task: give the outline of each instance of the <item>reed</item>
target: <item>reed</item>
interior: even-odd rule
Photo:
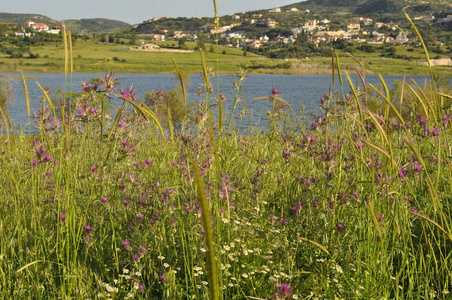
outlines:
[[[331,64],[340,79],[341,91],[334,91],[320,99],[318,113],[310,117],[295,112],[289,103],[281,98],[276,87],[272,96],[256,98],[272,102],[268,128],[251,128],[235,131],[233,115],[239,104],[245,77],[243,72],[238,74],[233,108],[226,128],[221,110],[215,122],[216,104],[221,102],[220,96],[210,92],[210,71],[201,51],[205,94],[198,99],[187,99],[180,70],[173,60],[174,70],[181,84],[184,106],[191,100],[199,103],[179,127],[174,125],[171,103],[162,101],[161,111],[135,98],[134,89],[116,91],[117,82],[112,74],[84,83],[81,92],[50,96],[42,87],[41,110],[34,115],[39,132],[33,136],[13,131],[6,112],[0,110],[6,136],[0,137],[0,181],[2,200],[0,204],[0,296],[6,299],[102,298],[173,299],[433,299],[448,299],[452,275],[450,261],[452,235],[450,197],[452,170],[450,166],[451,121],[450,90],[439,90],[440,83],[427,82],[424,87],[404,81],[400,91],[390,91],[382,78],[382,89],[371,86],[362,90],[353,84],[333,51]],[[346,93],[342,75],[346,78],[351,91]],[[414,108],[408,113],[401,109],[402,104]],[[110,103],[113,99],[121,101],[116,109]],[[262,87],[264,96],[271,87]],[[365,76],[361,74],[361,84],[365,84]],[[168,119],[168,128],[161,125]]]

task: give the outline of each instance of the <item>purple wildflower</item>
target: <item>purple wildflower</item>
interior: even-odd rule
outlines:
[[[86,234],[88,234],[88,235],[92,233],[93,229],[93,227],[91,226],[85,226],[84,229]]]
[[[271,92],[274,96],[278,96],[280,93],[280,91],[275,87],[273,87]]]
[[[290,155],[291,155],[290,151],[284,151],[283,154],[283,158],[285,159],[289,159]]]
[[[437,128],[434,128],[432,132],[433,136],[438,136],[439,134],[439,132]]]
[[[125,98],[130,98],[130,100],[135,101],[136,99],[135,92],[132,88],[132,87],[127,90],[123,90],[119,93]]]
[[[278,291],[275,294],[275,299],[287,299],[291,297],[292,293],[292,289],[288,283],[283,283],[278,287]]]

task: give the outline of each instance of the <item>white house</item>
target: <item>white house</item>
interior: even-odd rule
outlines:
[[[281,12],[281,8],[277,7],[275,8],[273,8],[268,11],[271,13],[276,13]]]

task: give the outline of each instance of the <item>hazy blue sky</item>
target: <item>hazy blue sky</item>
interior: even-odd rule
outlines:
[[[77,0],[73,1],[51,0],[2,0],[0,7],[0,12],[19,13],[35,13],[45,15],[56,20],[71,19],[93,18],[98,17],[118,20],[133,24],[140,23],[145,20],[155,17],[160,17],[164,16],[171,17],[214,17],[213,0]],[[217,0],[218,15],[229,15],[234,13],[262,9],[266,9],[296,3],[302,0]]]

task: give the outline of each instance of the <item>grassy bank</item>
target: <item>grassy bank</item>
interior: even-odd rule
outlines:
[[[80,40],[75,42],[73,49],[73,63],[75,72],[90,73],[170,73],[174,71],[172,59],[177,61],[183,71],[193,73],[199,73],[202,67],[198,50],[190,53],[152,52],[130,51],[130,45],[118,45],[98,43]],[[328,58],[314,57],[302,60],[282,60],[272,59],[249,52],[244,57],[242,49],[212,45],[212,50],[208,44],[205,58],[207,65],[214,67],[217,73],[235,73],[238,69],[243,68],[249,73],[302,74],[331,74],[330,62]],[[32,46],[29,51],[38,57],[32,59],[22,58],[7,58],[6,54],[0,55],[0,72],[6,73],[13,72],[35,73],[60,72],[64,69],[64,56],[63,45],[59,43],[44,43],[46,44]],[[407,52],[408,47],[397,47],[397,53],[413,55],[420,58],[410,61],[399,59],[380,59],[378,53],[367,53],[363,51],[355,50],[353,54],[362,60],[368,73],[421,75],[429,74],[429,68],[422,63],[422,51],[416,48],[411,52]],[[337,51],[342,58],[344,68],[351,72],[358,66],[344,51]],[[177,42],[155,42],[164,47],[171,47],[176,46]],[[447,74],[449,67],[438,66],[434,69],[440,73]],[[196,43],[185,43],[191,49],[195,49]]]

